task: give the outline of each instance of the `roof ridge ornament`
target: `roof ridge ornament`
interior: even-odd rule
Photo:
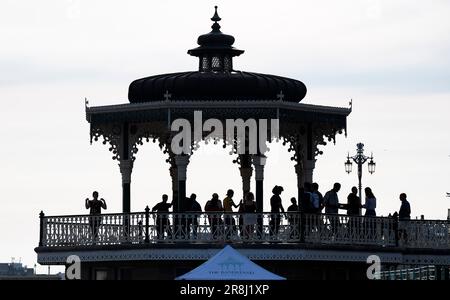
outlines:
[[[172,95],[167,89],[166,92],[163,94],[165,101],[170,101],[170,99]]]
[[[282,102],[285,95],[284,95],[282,90],[280,90],[279,94],[276,95],[278,100],[281,102]]]
[[[217,10],[218,6],[215,6],[215,12],[212,18],[211,19],[214,23],[211,27],[213,30],[213,32],[220,32],[220,30],[221,26],[217,23],[222,20],[221,19],[218,14]]]
[[[214,15],[211,19],[212,21],[217,22],[221,21],[221,19],[218,14],[217,10],[218,6],[216,5],[215,7],[214,5],[215,11]]]

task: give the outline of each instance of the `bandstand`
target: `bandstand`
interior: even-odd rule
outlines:
[[[91,142],[99,141],[108,146],[113,160],[117,161],[122,177],[122,213],[97,216],[41,216],[40,241],[36,250],[40,264],[66,264],[68,254],[77,254],[84,265],[83,278],[97,278],[101,275],[110,278],[155,278],[173,279],[211,257],[227,243],[232,243],[246,255],[272,271],[288,278],[365,278],[366,258],[375,253],[389,266],[407,264],[446,266],[450,265],[448,221],[410,221],[411,234],[407,243],[397,240],[395,219],[387,218],[373,218],[369,220],[359,217],[294,214],[281,216],[280,231],[274,234],[268,225],[270,214],[264,198],[264,170],[267,148],[263,145],[278,142],[288,145],[291,158],[294,162],[299,192],[305,182],[312,182],[315,163],[321,153],[320,146],[335,141],[336,135],[346,133],[346,119],[352,109],[300,103],[306,94],[306,86],[298,80],[272,75],[239,71],[235,69],[233,59],[245,52],[233,47],[234,37],[221,32],[216,8],[211,32],[200,36],[196,48],[188,50],[188,54],[198,57],[198,71],[163,74],[135,80],[129,85],[128,104],[92,107],[86,102],[86,117],[90,125]],[[222,143],[225,151],[230,153],[230,163],[235,163],[242,177],[242,194],[249,192],[251,180],[255,180],[258,222],[253,237],[243,237],[239,232],[222,225],[213,233],[207,221],[212,217],[223,218],[224,213],[193,214],[186,210],[186,185],[190,183],[186,175],[190,157],[195,154],[201,141]],[[141,145],[147,142],[156,142],[165,154],[172,185],[173,212],[167,214],[173,235],[157,236],[156,216],[147,209],[141,212],[130,212],[133,165],[140,162],[134,158]],[[246,141],[241,150],[237,132],[212,134],[213,127],[198,123],[194,116],[200,113],[203,120],[218,119],[225,129],[227,120],[240,120],[246,125],[256,124],[256,136],[259,142],[254,152]],[[172,127],[174,120],[184,120],[193,125],[189,128],[191,140],[184,153],[174,153],[172,143],[177,133]],[[98,218],[100,225],[98,236],[93,237],[89,224],[91,218]],[[188,221],[195,219],[199,222],[198,234],[194,235]],[[277,120],[266,133],[262,120]],[[230,216],[238,225],[242,214],[231,212]],[[328,225],[334,222],[341,224],[338,231],[331,231]],[[196,125],[210,130],[195,131]],[[249,140],[251,133],[247,129],[245,141]],[[374,230],[366,230],[369,223]]]
[[[258,210],[263,211],[263,191],[264,169],[266,158],[263,148],[252,153],[242,152],[238,154],[236,134],[231,141],[224,130],[224,136],[216,135],[212,138],[209,131],[203,131],[201,135],[191,132],[192,144],[190,153],[175,155],[171,150],[171,143],[174,133],[171,129],[171,123],[177,119],[184,119],[195,125],[194,112],[201,112],[203,120],[212,119],[220,120],[225,129],[225,121],[230,119],[255,120],[259,130],[259,120],[279,120],[279,137],[284,144],[288,144],[295,166],[299,188],[306,181],[311,182],[316,159],[321,152],[318,147],[334,140],[337,134],[346,131],[346,118],[352,109],[304,104],[298,103],[306,96],[306,86],[298,80],[273,75],[236,71],[233,67],[233,58],[240,55],[245,51],[233,48],[234,37],[221,33],[219,24],[220,18],[216,12],[213,18],[212,31],[197,38],[199,47],[189,50],[188,54],[199,58],[199,71],[157,75],[136,80],[129,85],[129,104],[86,108],[87,119],[91,126],[91,138],[109,145],[113,155],[113,159],[118,161],[122,176],[123,198],[123,212],[130,212],[130,186],[135,155],[140,145],[150,141],[157,142],[167,156],[172,184],[174,204],[174,212],[182,212],[187,180],[186,175],[190,154],[194,155],[200,141],[209,138],[215,143],[223,141],[225,150],[235,155],[232,160],[238,165],[241,173],[244,195],[250,188],[250,182],[253,172],[256,183],[256,199]],[[270,132],[266,142],[273,142]]]

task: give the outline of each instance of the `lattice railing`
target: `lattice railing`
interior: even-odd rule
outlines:
[[[437,274],[436,267],[432,265],[429,266],[424,266],[412,268],[404,268],[380,272],[375,274],[375,278],[381,280],[437,280]]]
[[[127,244],[188,242],[197,243],[227,242],[232,243],[263,243],[267,242],[278,243],[298,243],[340,245],[369,245],[386,247],[431,248],[450,249],[449,228],[449,221],[412,220],[399,222],[392,218],[337,215],[289,213],[258,213],[254,214],[234,213],[153,213],[147,211],[139,213],[106,214],[95,216],[85,215],[63,216],[41,216],[40,246],[52,247]]]

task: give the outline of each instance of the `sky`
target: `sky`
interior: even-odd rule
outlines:
[[[127,103],[128,84],[135,79],[162,73],[195,70],[198,65],[197,59],[186,54],[187,49],[196,47],[196,37],[210,31],[213,6],[218,4],[222,31],[237,38],[234,46],[246,52],[234,60],[234,69],[280,75],[301,80],[309,88],[304,103],[346,107],[353,98],[353,110],[348,119],[348,136],[340,135],[335,143],[322,148],[324,154],[318,158],[314,176],[324,194],[337,180],[343,184],[339,197],[344,203],[351,187],[357,184],[357,173],[346,174],[344,168],[347,152],[354,153],[358,142],[365,143],[366,154],[373,153],[377,168],[372,176],[364,166],[363,186],[371,186],[378,201],[377,214],[385,216],[399,209],[398,195],[405,191],[411,204],[413,217],[422,215],[431,219],[446,219],[450,203],[445,193],[450,191],[450,58],[450,2],[443,0],[416,1],[410,0],[366,0],[264,1],[258,0],[179,1],[44,0],[40,1],[0,0],[0,140],[0,262],[10,262],[12,257],[30,266],[36,263],[34,248],[38,245],[39,213],[42,209],[47,215],[85,214],[84,199],[97,189],[108,204],[108,212],[121,212],[121,180],[119,168],[106,147],[100,143],[89,144],[89,126],[85,119],[84,98],[88,98],[91,106]],[[196,193],[202,207],[215,191],[223,198],[227,189],[242,190],[238,166],[231,163],[233,158],[218,146],[204,144],[192,157],[188,169],[187,193]],[[140,148],[132,175],[132,211],[139,211],[158,202],[164,192],[170,194],[169,166],[156,144],[149,143]],[[290,197],[297,195],[294,165],[284,145],[272,145],[265,170],[266,204],[275,183],[284,187],[283,204],[288,207]],[[45,271],[46,267],[38,267],[38,271]]]

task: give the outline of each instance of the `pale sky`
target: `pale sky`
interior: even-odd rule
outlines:
[[[0,0],[0,97],[2,105],[0,112],[1,163],[0,184],[0,262],[9,262],[13,256],[32,267],[37,259],[33,249],[38,245],[38,215],[41,209],[48,215],[85,214],[84,199],[97,189],[108,202],[108,212],[121,212],[121,184],[119,168],[106,147],[100,143],[89,145],[89,126],[85,119],[84,97],[88,98],[92,106],[126,103],[128,86],[132,80],[150,75],[197,69],[197,59],[186,54],[187,49],[195,47],[198,35],[209,32],[214,5],[219,5],[222,32],[236,36],[235,47],[247,51],[233,62],[235,69],[292,77],[305,83],[309,91],[303,102],[346,107],[353,98],[354,108],[348,119],[348,137],[338,136],[336,145],[327,145],[316,163],[315,178],[324,194],[336,180],[343,184],[339,197],[344,203],[351,187],[357,184],[356,173],[346,174],[343,168],[347,152],[354,153],[357,141],[365,142],[368,155],[373,151],[377,167],[376,174],[369,175],[364,165],[363,186],[371,186],[378,200],[377,215],[386,215],[399,209],[398,193],[407,192],[413,216],[446,219],[450,201],[444,194],[450,191],[450,121],[448,116],[450,109],[450,2],[443,0],[414,1],[408,0],[390,0],[240,1],[168,1],[44,0],[40,1]],[[195,153],[188,168],[187,194],[195,192],[202,206],[215,191],[223,198],[227,188],[241,191],[241,180],[237,166],[231,163],[233,158],[218,146],[203,147]],[[139,211],[158,202],[163,193],[170,193],[170,179],[167,165],[156,144],[149,144],[141,148],[136,161],[132,179],[132,211]],[[297,195],[294,168],[285,147],[278,145],[269,153],[265,174],[266,207],[274,184],[284,185],[283,204],[288,207],[290,197]]]

